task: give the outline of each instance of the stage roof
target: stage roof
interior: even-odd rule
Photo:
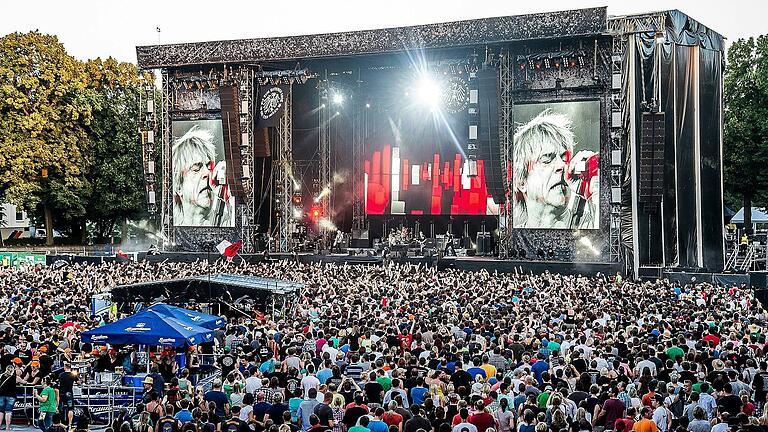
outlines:
[[[607,33],[607,7],[489,18],[383,29],[283,37],[144,46],[137,47],[138,67],[145,69],[210,64],[255,63],[259,62],[341,57],[399,52],[414,49],[435,49],[472,46],[526,40],[586,36]]]
[[[251,298],[261,303],[272,296],[284,296],[297,295],[304,286],[300,283],[285,280],[243,275],[217,273],[210,275],[210,283],[207,275],[171,280],[164,280],[117,286],[111,290],[112,298],[119,302],[133,303],[138,302],[153,303],[160,301],[171,303],[184,303],[193,299],[199,302],[205,302],[219,298],[230,301],[243,296]]]
[[[299,283],[282,280],[243,275],[229,274],[216,274],[211,276],[210,281],[217,284],[245,288],[259,290],[266,290],[276,294],[289,294],[300,290],[304,285]],[[196,280],[208,283],[208,276],[198,276]]]

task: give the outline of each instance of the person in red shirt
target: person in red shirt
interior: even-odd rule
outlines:
[[[609,398],[602,404],[595,424],[604,425],[606,429],[611,429],[611,426],[615,425],[616,421],[624,416],[625,406],[624,402],[617,399],[618,391],[617,387],[612,387],[609,391]]]
[[[486,410],[482,400],[478,400],[476,403],[476,413],[469,416],[468,421],[471,425],[472,423],[477,428],[478,432],[485,432],[487,429],[496,427],[496,422],[494,416]]]
[[[716,331],[714,327],[710,327],[709,330],[709,334],[708,334],[701,339],[710,343],[711,343],[712,347],[714,347],[718,346],[720,342],[720,338],[717,336]]]
[[[630,407],[626,409],[626,417],[615,420],[614,430],[619,431],[620,429],[620,424],[623,424],[623,431],[629,431],[633,430],[634,424],[635,423],[634,419],[636,414],[636,411],[634,407]]]
[[[399,431],[402,431],[403,421],[403,416],[395,411],[398,406],[397,402],[393,400],[389,402],[388,407],[388,411],[383,414],[382,421],[389,426],[393,426],[397,427]]]

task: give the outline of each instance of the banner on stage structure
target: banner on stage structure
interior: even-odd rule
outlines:
[[[285,109],[286,98],[288,97],[288,87],[280,85],[265,85],[259,87],[258,101],[256,105],[256,123],[255,127],[262,128],[273,127],[277,127]]]

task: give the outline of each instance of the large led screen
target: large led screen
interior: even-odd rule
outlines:
[[[188,226],[203,227],[207,226],[224,227],[234,227],[234,197],[230,195],[229,188],[226,182],[226,163],[224,159],[222,120],[196,120],[194,121],[174,121],[172,125],[173,143],[172,142],[173,222],[174,226]]]
[[[599,197],[600,101],[570,102],[519,104],[514,107],[514,119],[516,126],[513,145],[513,224],[515,228],[550,229],[599,229]]]
[[[489,134],[487,129],[470,129],[469,105],[468,74],[459,74],[439,74],[438,83],[440,100],[433,105],[425,104],[418,86],[395,91],[396,83],[418,82],[415,78],[393,74],[380,86],[391,93],[372,95],[366,114],[366,143],[364,167],[365,185],[365,210],[367,215],[485,215],[498,214],[498,206],[491,193],[492,189],[501,179],[490,174],[499,163],[489,160],[490,148],[481,135],[471,137],[478,140],[478,148],[475,153],[476,165],[470,163],[469,135]],[[478,105],[487,104],[489,100],[481,90]],[[489,93],[496,98],[495,87]]]

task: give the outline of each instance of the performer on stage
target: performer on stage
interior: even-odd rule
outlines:
[[[450,230],[448,232],[447,230],[445,237],[446,243],[443,252],[443,256],[449,256],[448,251],[450,250],[452,256],[456,256],[456,253],[453,244],[453,236]]]
[[[339,252],[337,253],[342,253],[341,245],[343,241],[343,233],[339,230],[337,230],[336,233],[331,250],[331,254],[335,251]]]
[[[419,231],[419,235],[417,240],[419,247],[419,253],[422,257],[424,254],[424,248],[426,244],[426,238],[423,232]]]

